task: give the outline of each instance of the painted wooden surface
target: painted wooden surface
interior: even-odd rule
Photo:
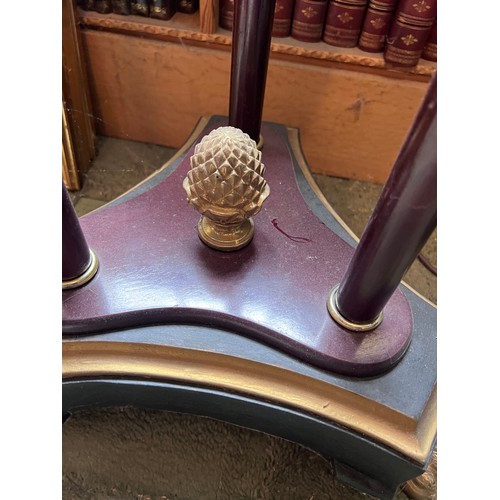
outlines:
[[[379,498],[392,499],[399,484],[423,472],[436,439],[435,405],[435,309],[404,286],[397,291],[402,303],[390,305],[382,326],[370,335],[332,331],[324,299],[345,268],[355,242],[331,208],[318,203],[315,186],[309,183],[295,130],[263,123],[268,142],[265,148],[266,176],[273,191],[263,210],[256,218],[256,235],[249,247],[229,254],[208,249],[197,239],[195,227],[198,214],[187,206],[181,185],[194,147],[188,145],[175,161],[120,198],[81,219],[84,232],[103,263],[94,279],[79,290],[63,291],[63,403],[64,413],[94,405],[165,404],[165,408],[213,417],[268,432],[280,432],[281,437],[305,444],[335,461],[338,477]],[[396,330],[386,338],[394,343],[403,323],[411,326],[412,340],[405,354],[391,370],[376,377],[343,376],[322,368],[321,354],[351,354],[356,365],[382,355],[396,362],[387,348],[383,329],[394,323]],[[105,386],[110,379],[127,379],[128,387]],[[207,128],[217,127],[224,118],[213,117]],[[312,349],[294,349],[304,339]],[[150,393],[162,383],[165,391]],[[249,331],[252,322],[261,327]],[[276,328],[278,335],[267,335]],[[242,406],[236,395],[245,399]]]
[[[79,277],[84,273],[89,266],[91,259],[90,251],[79,223],[79,220],[73,206],[67,190],[63,183],[62,188],[62,281],[69,281]]]
[[[303,149],[313,172],[383,183],[386,179],[427,88],[427,83],[363,72],[279,60],[272,55],[268,72],[263,120],[283,123],[300,129]],[[176,147],[183,143],[200,116],[216,114],[227,115],[229,106],[230,50],[214,48],[133,37],[120,34],[84,30],[82,34],[89,65],[90,83],[99,134]]]
[[[401,289],[393,295],[384,312],[385,320],[375,331],[350,335],[333,321],[325,307],[329,290],[339,282],[353,252],[352,248],[312,214],[298,189],[284,127],[263,123],[262,134],[269,139],[263,154],[266,167],[265,176],[272,192],[255,220],[255,234],[250,244],[237,252],[220,252],[209,248],[200,242],[195,229],[200,214],[187,205],[183,182],[190,167],[191,148],[176,170],[142,195],[117,205],[105,207],[82,218],[82,228],[89,244],[99,257],[99,273],[90,284],[74,292],[63,293],[63,333],[74,334],[104,331],[108,329],[173,323],[204,324],[221,327],[269,344],[321,368],[355,376],[378,375],[398,363],[408,348],[412,333],[411,311]],[[224,118],[213,118],[199,138],[225,123]]]

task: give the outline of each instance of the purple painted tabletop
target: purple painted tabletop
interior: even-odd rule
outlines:
[[[393,367],[404,354],[410,342],[412,333],[412,316],[407,300],[398,288],[384,309],[384,320],[376,330],[366,333],[350,332],[337,325],[327,311],[327,299],[330,291],[343,277],[354,250],[312,213],[298,189],[288,144],[278,125],[264,123],[261,130],[265,140],[263,159],[266,169],[264,175],[272,192],[255,218],[255,236],[248,246],[236,252],[221,252],[205,246],[198,237],[196,228],[200,215],[188,205],[182,183],[189,169],[189,161],[194,145],[189,150],[177,168],[167,177],[146,192],[122,203],[103,208],[80,219],[86,239],[99,258],[100,266],[96,277],[82,288],[63,292],[63,333],[68,334],[87,334],[144,325],[175,323],[180,324],[193,323],[214,326],[256,339],[321,368],[348,375],[367,376],[379,374]],[[213,124],[203,132],[195,143],[212,129]]]

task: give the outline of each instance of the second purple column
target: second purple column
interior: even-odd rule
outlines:
[[[229,114],[229,125],[240,129],[251,137],[261,147],[259,143],[266,81],[271,41],[271,36],[275,5],[275,0],[235,0],[235,6],[233,28],[231,75]]]

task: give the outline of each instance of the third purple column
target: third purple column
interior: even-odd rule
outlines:
[[[437,81],[434,75],[420,109],[406,139],[368,224],[356,249],[355,253],[339,286],[329,299],[329,309],[334,317],[333,309],[349,322],[362,326],[377,323],[377,318],[381,319],[381,315],[384,307],[396,289],[406,271],[417,256],[436,226],[437,220]]]

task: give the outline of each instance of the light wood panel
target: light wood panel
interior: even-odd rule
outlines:
[[[384,182],[387,176],[425,92],[428,83],[383,76],[377,73],[359,72],[294,62],[272,58],[270,63],[263,119],[299,128],[306,157],[313,171],[350,178]],[[82,32],[89,67],[90,85],[99,134],[177,147],[183,143],[200,116],[213,114],[228,115],[230,69],[230,51],[135,37],[86,29]]]
[[[300,129],[301,140],[305,154],[311,169],[315,172],[355,179],[384,182],[392,166],[425,93],[427,85],[419,82],[396,80],[371,74],[329,69],[275,61],[270,65],[268,77],[269,83],[266,94],[264,118],[273,121],[278,121]]]

